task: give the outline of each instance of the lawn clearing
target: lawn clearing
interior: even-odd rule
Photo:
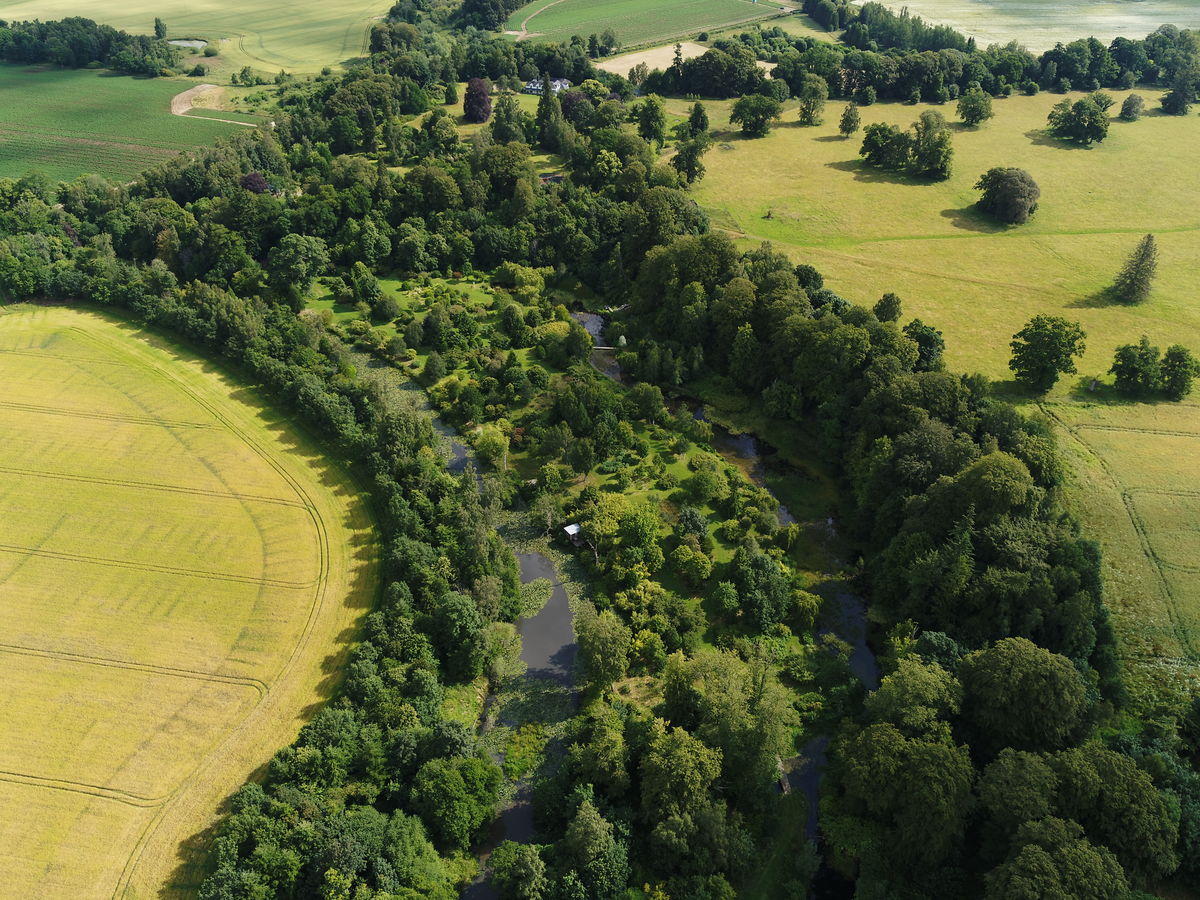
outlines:
[[[0,680],[0,876],[14,895],[92,898],[191,896],[203,874],[204,852],[195,838],[214,822],[219,805],[293,736],[333,686],[326,673],[334,670],[376,588],[371,522],[350,480],[284,420],[264,410],[255,395],[177,347],[97,313],[17,305],[0,311],[0,375],[9,386],[0,404],[5,440],[0,443]]]
[[[295,2],[272,0],[250,4],[235,4],[219,0],[125,0],[100,6],[88,0],[0,0],[0,20],[50,20],[81,15],[135,34],[151,34],[156,16],[166,22],[170,39],[194,38],[205,39],[219,48],[220,58],[235,70],[247,64],[269,75],[282,69],[295,73],[315,73],[325,65],[333,66],[366,54],[369,28],[373,20],[382,18],[391,6],[389,0],[302,0]]]
[[[1072,147],[1043,135],[1048,110],[1061,97],[1047,94],[994,101],[996,117],[978,129],[954,128],[954,175],[946,182],[930,184],[864,167],[858,155],[862,134],[843,140],[836,131],[843,102],[828,102],[823,126],[797,126],[795,107],[788,107],[784,123],[764,139],[748,140],[727,129],[729,102],[708,103],[718,143],[705,159],[708,174],[696,189],[697,200],[711,215],[714,223],[751,247],[764,240],[823,271],[827,286],[855,303],[872,304],[886,291],[895,291],[904,301],[904,322],[915,316],[945,331],[949,367],[1007,379],[1010,337],[1036,313],[1056,314],[1081,322],[1088,334],[1087,353],[1078,366],[1084,375],[1104,374],[1116,347],[1147,334],[1164,347],[1178,341],[1200,352],[1200,307],[1194,302],[1195,272],[1200,264],[1200,174],[1191,149],[1200,138],[1200,118],[1150,115],[1135,123],[1113,122],[1107,141],[1090,149]],[[1005,229],[974,210],[976,180],[993,165],[1027,168],[1042,189],[1040,208],[1028,224]],[[1106,305],[1098,298],[1139,238],[1148,231],[1157,234],[1160,250],[1159,273],[1151,300],[1135,308]],[[862,108],[862,123],[887,122],[907,127],[928,105],[878,104]],[[684,116],[688,103],[669,100],[669,112]],[[1157,100],[1157,91],[1142,90],[1149,101]],[[952,103],[939,110],[953,120]],[[1126,93],[1114,92],[1118,108]]]
[[[0,177],[17,177],[36,170],[55,180],[70,180],[85,172],[129,180],[145,169],[192,148],[208,144],[237,130],[240,126],[191,116],[177,116],[170,113],[171,98],[193,85],[179,79],[140,79],[100,70],[66,70],[0,64]]]
[[[755,3],[750,0],[662,0],[656,3],[649,0],[536,0],[511,14],[506,26],[510,33],[556,41],[566,40],[575,35],[585,36],[612,28],[623,45],[634,46],[666,42],[675,38],[694,37],[701,31],[721,29],[766,19],[797,8],[792,1]]]

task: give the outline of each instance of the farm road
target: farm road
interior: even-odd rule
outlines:
[[[171,114],[185,116],[193,109],[193,100],[207,91],[216,89],[218,85],[208,84],[201,84],[174,96],[171,101]],[[211,121],[216,121],[249,127],[256,127],[253,123],[224,119],[205,117]]]

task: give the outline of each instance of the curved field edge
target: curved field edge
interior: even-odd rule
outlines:
[[[376,596],[378,587],[377,552],[373,520],[349,472],[326,457],[316,441],[293,426],[266,399],[227,372],[175,342],[96,310],[18,306],[0,309],[0,330],[7,315],[24,313],[39,316],[85,333],[133,365],[153,370],[201,406],[210,410],[258,453],[270,456],[269,465],[300,492],[311,512],[322,544],[321,579],[311,601],[296,613],[307,618],[295,644],[277,655],[277,674],[259,690],[259,699],[242,720],[229,724],[218,742],[161,802],[155,800],[131,847],[118,847],[72,831],[64,840],[89,841],[88,852],[109,852],[114,858],[111,868],[121,872],[117,882],[97,886],[93,896],[118,898],[191,897],[205,873],[210,834],[228,797],[263,768],[278,748],[287,744],[332,693],[361,618]]]

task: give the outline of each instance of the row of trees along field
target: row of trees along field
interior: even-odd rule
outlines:
[[[242,789],[221,829],[203,898],[453,896],[469,847],[493,815],[500,774],[466,729],[441,719],[444,686],[473,680],[509,651],[519,605],[514,561],[489,524],[489,507],[509,494],[503,483],[481,502],[474,475],[447,476],[426,419],[389,406],[358,374],[320,317],[298,316],[316,279],[346,272],[348,289],[373,298],[372,271],[428,272],[513,265],[570,272],[596,293],[629,301],[623,368],[647,383],[712,378],[811,430],[840,481],[843,525],[864,555],[862,583],[879,622],[884,685],[865,699],[839,656],[812,642],[813,601],[798,590],[759,493],[731,485],[719,462],[698,459],[669,535],[654,508],[585,490],[567,511],[589,522],[599,611],[579,623],[594,699],[570,725],[565,764],[535,786],[550,848],[509,849],[501,885],[512,897],[615,897],[643,882],[671,898],[728,897],[780,845],[791,862],[775,887],[784,896],[803,894],[810,859],[798,829],[779,844],[770,768],[807,700],[788,681],[810,679],[835,731],[821,814],[832,862],[868,896],[1124,896],[1169,877],[1200,887],[1200,779],[1194,768],[1200,717],[1182,708],[1139,722],[1128,715],[1101,589],[1099,551],[1060,506],[1064,466],[1048,426],[993,398],[984,379],[945,372],[938,329],[915,320],[900,328],[900,302],[858,308],[824,288],[819,273],[766,247],[744,253],[710,229],[678,170],[656,161],[656,116],[637,117],[650,142],[625,128],[621,99],[604,99],[577,129],[551,95],[531,121],[509,114],[464,143],[444,114],[408,127],[401,106],[423,79],[512,75],[525,63],[554,74],[586,61],[573,46],[518,45],[390,22],[391,47],[343,75],[281,88],[277,129],[238,134],[219,146],[180,157],[123,186],[90,176],[55,189],[36,177],[0,183],[0,289],[7,298],[52,297],[116,305],[228,356],[308,422],[369,482],[385,541],[386,592],[353,656],[342,692],[272,763],[263,782]],[[487,340],[503,334],[510,350],[535,349],[546,366],[520,364],[531,389],[554,391],[536,451],[551,465],[578,468],[664,440],[660,397],[645,385],[624,394],[571,366],[587,345],[516,269],[506,269],[513,311],[485,324],[436,299],[406,342],[443,356],[444,377],[474,382],[484,420],[522,393],[511,358],[484,359]],[[662,701],[633,704],[604,690],[622,669],[613,662],[643,666]],[[515,137],[565,148],[566,179],[544,184],[534,173],[529,145]],[[736,548],[715,581],[703,564],[711,525]],[[702,585],[711,621],[665,573]],[[705,650],[698,633],[729,618],[729,641]],[[799,634],[813,650],[797,659],[778,649]],[[684,421],[666,431],[704,442]],[[566,450],[590,440],[594,458]]]
[[[770,79],[755,63],[760,59],[776,64],[772,78],[783,80],[792,95],[801,96],[805,75],[816,74],[826,81],[830,95],[868,104],[880,99],[947,103],[978,84],[988,94],[1034,93],[1041,89],[1060,91],[1132,87],[1137,83],[1155,84],[1169,89],[1166,112],[1183,112],[1195,100],[1200,71],[1197,34],[1166,24],[1144,39],[1116,38],[1108,47],[1094,38],[1081,39],[1035,55],[1015,43],[978,48],[959,34],[956,41],[927,43],[910,39],[856,41],[854,24],[844,33],[842,45],[789,34],[778,26],[718,39],[706,53],[649,74],[644,88],[659,93],[726,97],[774,91]],[[896,15],[875,2],[861,7],[862,20],[879,29],[879,22],[918,24],[920,19]]]
[[[17,64],[47,63],[68,68],[80,68],[95,64],[132,74],[155,76],[174,73],[179,67],[182,52],[165,41],[165,27],[157,28],[154,36],[132,35],[81,17],[74,17],[55,21],[19,21],[7,23],[0,19],[0,59]]]

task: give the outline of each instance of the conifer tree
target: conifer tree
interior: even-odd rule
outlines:
[[[841,116],[839,126],[839,133],[844,137],[849,138],[859,130],[861,123],[861,118],[859,113],[858,106],[855,102],[851,101],[846,106]]]
[[[706,110],[703,104],[698,101],[693,106],[690,113],[688,123],[689,129],[693,137],[701,133],[709,131],[709,118]]]
[[[1111,288],[1111,292],[1114,298],[1123,304],[1133,304],[1142,302],[1148,298],[1157,267],[1157,248],[1153,234],[1148,234],[1143,237],[1118,274]]]

